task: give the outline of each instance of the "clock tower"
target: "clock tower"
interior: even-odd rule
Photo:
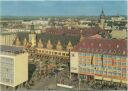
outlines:
[[[29,43],[31,43],[31,47],[37,46],[36,45],[36,34],[34,28],[34,24],[32,22],[30,29],[29,39]]]

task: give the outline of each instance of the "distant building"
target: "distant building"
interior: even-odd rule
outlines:
[[[23,83],[24,81],[25,83],[28,79],[28,53],[26,53],[22,47],[18,47],[10,46],[0,45],[0,84],[8,86],[14,87]]]
[[[70,57],[70,68],[71,74],[80,74],[80,76],[82,76],[86,79],[97,79],[106,81],[119,82],[128,84],[128,70],[127,45],[127,41],[122,39],[123,40],[112,39],[112,40],[100,38],[101,39],[93,38],[89,38],[82,41],[73,49],[75,50],[71,52]]]
[[[13,43],[16,37],[16,34],[10,33],[1,33],[0,36],[0,45],[13,45]]]
[[[110,19],[114,22],[117,21],[121,21],[126,20],[125,17],[117,15],[117,16],[110,17],[112,18]]]
[[[27,44],[27,45],[31,45],[33,48],[34,46],[37,47],[50,49],[63,50],[67,50],[71,49],[72,50],[76,44],[80,42],[78,41],[84,40],[84,38],[98,34],[99,29],[98,28],[82,29],[83,30],[79,29],[75,29],[67,30],[67,28],[65,29],[66,28],[62,29],[57,29],[51,28],[46,30],[46,32],[39,34],[35,33],[35,31],[33,25],[33,23],[31,27],[31,32],[29,34],[21,33],[17,35],[17,37],[14,42],[15,45],[19,46],[19,45],[23,46]],[[29,43],[26,43],[27,42]]]
[[[112,37],[112,38],[121,39],[126,39],[127,37],[127,30],[114,30],[110,33]]]

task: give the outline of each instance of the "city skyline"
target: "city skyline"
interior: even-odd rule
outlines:
[[[102,8],[103,9],[106,15],[127,15],[127,5],[126,1],[1,1],[1,16],[99,16],[101,12]]]

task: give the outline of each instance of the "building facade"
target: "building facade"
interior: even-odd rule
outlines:
[[[28,79],[28,53],[24,52],[22,47],[18,47],[10,46],[1,45],[0,48],[1,48],[0,51],[1,51],[0,56],[0,84],[7,86],[15,87],[16,86],[22,84],[22,83],[27,81]]]
[[[85,40],[81,42],[76,46],[74,51],[69,55],[71,55],[70,62],[71,65],[70,66],[71,73],[81,74],[82,75],[86,77],[86,78],[90,77],[94,79],[104,80],[106,81],[119,82],[128,84],[128,68],[127,51],[127,41],[125,40],[117,40],[99,39],[85,39]]]
[[[0,44],[3,45],[13,45],[13,43],[16,37],[16,34],[8,33],[1,33],[0,36]]]
[[[64,57],[68,59],[69,59],[69,51],[58,50],[52,49],[40,48],[36,48],[36,53],[41,55],[45,55],[54,56]]]

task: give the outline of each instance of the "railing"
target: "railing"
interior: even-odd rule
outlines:
[[[37,47],[36,51],[37,53],[42,54],[54,56],[58,56],[65,57],[69,57],[69,52],[65,51],[61,51],[50,49],[52,50],[43,48],[38,49]]]

